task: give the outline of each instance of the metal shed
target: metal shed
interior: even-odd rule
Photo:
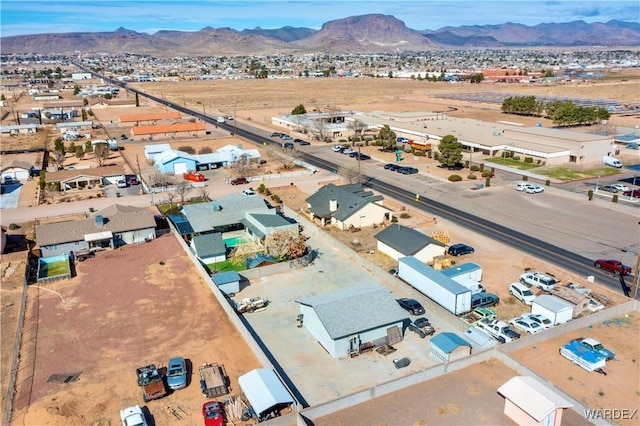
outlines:
[[[443,332],[432,338],[430,342],[431,344],[430,357],[440,362],[447,362],[456,360],[462,358],[471,354],[472,345],[455,333]]]
[[[295,404],[295,400],[273,369],[255,369],[243,375],[238,377],[238,383],[259,421],[279,416],[281,412]]]
[[[228,295],[234,294],[240,291],[240,284],[241,278],[239,274],[235,271],[229,271],[226,272],[214,274],[212,276],[213,283],[216,284],[221,291]]]
[[[572,319],[573,315],[573,307],[572,305],[553,295],[540,295],[533,300],[532,305],[531,312],[535,314],[540,314],[546,317],[553,322],[554,325],[564,323]]]

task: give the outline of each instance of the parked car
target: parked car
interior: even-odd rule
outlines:
[[[628,196],[635,198],[640,198],[640,190],[636,189],[638,190],[632,190],[624,191],[623,195]]]
[[[368,160],[372,158],[368,155],[356,152],[355,155],[351,155],[351,157],[361,161]]]
[[[281,146],[285,149],[292,149],[294,148],[294,144],[291,142],[286,142]]]
[[[219,402],[215,401],[208,401],[203,404],[202,409],[202,413],[204,421],[204,426],[224,426],[224,420],[223,411]]]
[[[489,320],[482,320],[475,324],[476,327],[488,333],[492,337],[502,343],[510,342],[516,340],[520,338],[520,334],[518,333],[505,323],[497,319],[493,319]]]
[[[398,304],[404,309],[411,313],[413,315],[421,315],[425,313],[425,311],[423,307],[418,301],[414,299],[405,298],[397,299]]]
[[[524,191],[531,185],[528,183],[524,182],[520,182],[516,184],[515,189],[518,191]]]
[[[123,426],[148,426],[144,413],[140,406],[136,405],[131,407],[126,408],[120,411],[120,418]]]
[[[613,193],[617,193],[618,191],[619,190],[612,185],[603,185],[605,186],[600,186],[598,189],[601,191],[609,192]]]
[[[387,163],[389,164],[385,164],[383,168],[386,170],[390,170],[395,171],[399,168],[401,167],[397,165],[392,163]]]
[[[599,259],[594,262],[594,266],[599,269],[602,269],[613,273],[618,276],[621,275],[626,275],[631,274],[631,268],[623,264],[619,260],[611,259]]]
[[[140,184],[139,180],[134,176],[128,176],[126,180],[129,185],[136,185]]]
[[[278,132],[273,132],[268,136],[273,137],[281,137],[282,133]]]
[[[500,301],[499,297],[497,295],[490,293],[476,293],[471,296],[471,308],[472,310],[479,307],[489,307],[498,305]]]
[[[447,254],[458,257],[462,255],[475,253],[474,252],[474,248],[468,245],[460,243],[456,244],[454,244],[450,246],[447,250]]]
[[[256,193],[253,189],[249,188],[250,189],[244,189],[242,192],[243,195],[246,196],[255,196],[256,194]]]
[[[401,167],[396,171],[402,174],[408,175],[409,174],[415,174],[419,172],[420,171],[416,168],[403,166],[404,167]]]
[[[353,149],[348,147],[344,149],[340,152],[343,154],[349,155],[353,153],[354,153],[358,152]]]
[[[538,323],[542,328],[546,329],[550,328],[554,326],[552,322],[546,317],[540,314],[528,313],[526,313],[521,316],[528,318],[533,321]]]
[[[542,186],[534,184],[530,184],[525,190],[526,193],[540,193],[544,192],[544,188]]]
[[[12,176],[5,176],[4,179],[4,184],[9,185],[15,183],[15,181]]]
[[[233,185],[247,184],[250,182],[244,177],[238,177],[230,180],[230,184]]]
[[[396,141],[398,142],[396,143],[406,143],[410,140],[409,139],[402,137],[397,137]]]
[[[185,361],[183,357],[174,357],[169,359],[167,366],[167,383],[170,389],[175,390],[181,389],[186,387],[187,377],[187,370]]]
[[[552,291],[555,287],[558,281],[554,277],[534,271],[529,271],[521,274],[519,281],[523,284],[534,286],[546,291]]]
[[[584,338],[580,337],[571,341],[573,342],[577,342],[583,347],[591,351],[596,352],[605,357],[607,361],[615,359],[615,354],[602,345],[599,341],[591,338]]]
[[[332,149],[334,152],[338,152],[341,153],[346,147],[341,145],[337,145],[332,148]]]
[[[630,189],[629,187],[623,184],[611,184],[613,185],[609,185],[614,188],[618,191],[620,192],[629,191]]]
[[[116,186],[119,188],[126,188],[128,187],[128,183],[124,180],[121,179],[116,181]]]
[[[307,141],[302,139],[294,139],[294,143],[298,143],[301,146],[311,145],[309,144],[311,143]]]
[[[280,135],[281,139],[286,140],[292,140],[294,139],[290,136],[285,134]]]
[[[125,134],[121,134],[120,139],[123,140],[127,140],[128,138]]]
[[[517,317],[510,320],[509,323],[515,327],[519,329],[524,331],[529,334],[534,334],[544,329],[540,324],[528,318],[524,317]]]
[[[531,305],[536,296],[533,293],[527,286],[519,282],[515,282],[510,285],[509,289],[509,293],[524,304],[527,305]]]

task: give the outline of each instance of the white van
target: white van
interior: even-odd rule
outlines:
[[[603,162],[605,165],[617,168],[621,168],[622,167],[622,163],[617,159],[613,157],[609,156],[604,156],[603,158]]]
[[[217,120],[218,123],[225,123],[225,118],[223,117],[218,117]]]

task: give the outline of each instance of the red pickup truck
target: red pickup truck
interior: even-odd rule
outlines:
[[[183,173],[183,177],[185,180],[189,180],[197,182],[204,182],[206,177],[202,174],[197,172],[190,171],[192,172],[189,172]]]
[[[594,262],[594,265],[596,268],[606,270],[613,273],[618,276],[621,275],[627,275],[631,274],[631,268],[623,264],[619,260],[609,259],[599,259]]]

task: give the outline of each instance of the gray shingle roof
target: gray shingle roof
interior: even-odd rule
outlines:
[[[397,224],[392,224],[376,234],[375,238],[394,249],[400,253],[406,255],[413,255],[428,245],[432,244],[444,247],[445,244],[413,229]]]
[[[348,287],[336,291],[300,299],[296,302],[313,308],[332,339],[337,339],[403,321],[407,318],[407,314],[396,302],[387,289],[377,285]]]
[[[255,220],[261,224],[266,227],[271,227],[275,228],[283,226],[291,225],[291,222],[288,221],[283,217],[277,214],[258,214],[254,213],[250,215],[255,219]]]
[[[36,241],[39,246],[45,246],[83,240],[85,235],[100,232],[110,231],[116,233],[151,228],[155,228],[156,224],[153,213],[144,208],[129,206],[115,204],[96,213],[96,215],[102,215],[106,222],[102,227],[97,227],[95,216],[91,216],[88,219],[36,225]]]
[[[193,241],[198,257],[203,258],[222,255],[226,253],[226,248],[221,233],[208,233],[210,234],[197,235],[193,237]]]
[[[59,181],[62,182],[82,176],[104,177],[124,175],[125,171],[123,167],[118,165],[113,166],[106,166],[93,168],[72,170],[64,170],[48,173],[46,175],[47,182],[55,182]]]
[[[245,212],[255,212],[268,211],[269,209],[263,198],[258,196],[252,197],[248,197],[237,194],[232,194],[224,198],[212,202],[186,205],[182,208],[182,213],[190,223],[194,232],[199,233],[212,231],[217,227],[234,224],[241,223],[245,216]]]
[[[327,184],[305,200],[311,205],[311,211],[318,217],[326,218],[332,216],[341,221],[344,221],[370,202],[380,201],[384,198],[380,195],[376,196],[370,191],[364,191],[361,184],[353,184],[338,186],[331,184]],[[337,200],[337,209],[334,213],[330,211],[330,200]]]

